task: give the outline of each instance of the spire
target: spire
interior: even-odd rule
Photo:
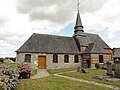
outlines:
[[[83,29],[82,23],[79,12],[78,10],[77,17],[75,27],[74,26],[75,31],[74,32],[80,31],[84,32]]]
[[[83,28],[82,22],[80,17],[79,8],[80,3],[79,0],[78,1],[78,6],[77,4],[78,8],[78,13],[77,14],[76,23],[74,29],[75,29],[74,32],[74,36],[83,34],[84,31]]]

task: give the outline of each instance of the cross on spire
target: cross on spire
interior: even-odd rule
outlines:
[[[79,0],[78,0],[77,1],[78,5],[77,3],[77,6],[79,12],[80,2]]]

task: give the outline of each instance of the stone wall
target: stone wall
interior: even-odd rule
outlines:
[[[100,64],[102,64],[105,63],[109,61],[111,61],[111,55],[107,54],[91,54],[90,58],[91,56],[91,68],[95,68],[95,63],[99,63],[99,55],[103,55],[104,62]]]
[[[79,55],[79,63],[74,63],[74,55],[69,55],[69,63],[64,63],[64,54],[58,54],[58,63],[53,63],[53,54],[47,54],[47,62],[46,66],[47,64],[47,69],[51,69],[62,68],[69,68],[80,67],[81,65],[81,58]]]
[[[80,67],[81,65],[81,59],[82,61],[80,54],[79,57],[79,63],[74,63],[74,55],[69,55],[69,63],[64,63],[64,55],[66,54],[58,54],[58,63],[53,63],[53,54],[49,54],[35,53],[21,53],[17,54],[17,62],[20,63],[24,63],[25,54],[31,54],[31,63],[29,63],[33,68],[37,68],[38,64],[38,56],[41,55],[45,55],[46,57],[46,69],[54,69],[65,68],[69,68]]]

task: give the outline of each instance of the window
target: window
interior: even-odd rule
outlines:
[[[103,55],[99,55],[99,63],[103,63]]]
[[[68,55],[64,55],[64,63],[69,63],[69,56]]]
[[[79,62],[78,55],[75,55],[74,58],[74,63],[78,63]]]
[[[31,61],[31,54],[25,54],[25,58],[24,62],[30,63]]]
[[[58,63],[58,56],[59,55],[55,54],[53,56],[53,63]]]

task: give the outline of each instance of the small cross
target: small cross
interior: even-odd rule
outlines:
[[[77,6],[79,12],[80,3],[80,2],[81,1],[77,0],[78,3]]]

